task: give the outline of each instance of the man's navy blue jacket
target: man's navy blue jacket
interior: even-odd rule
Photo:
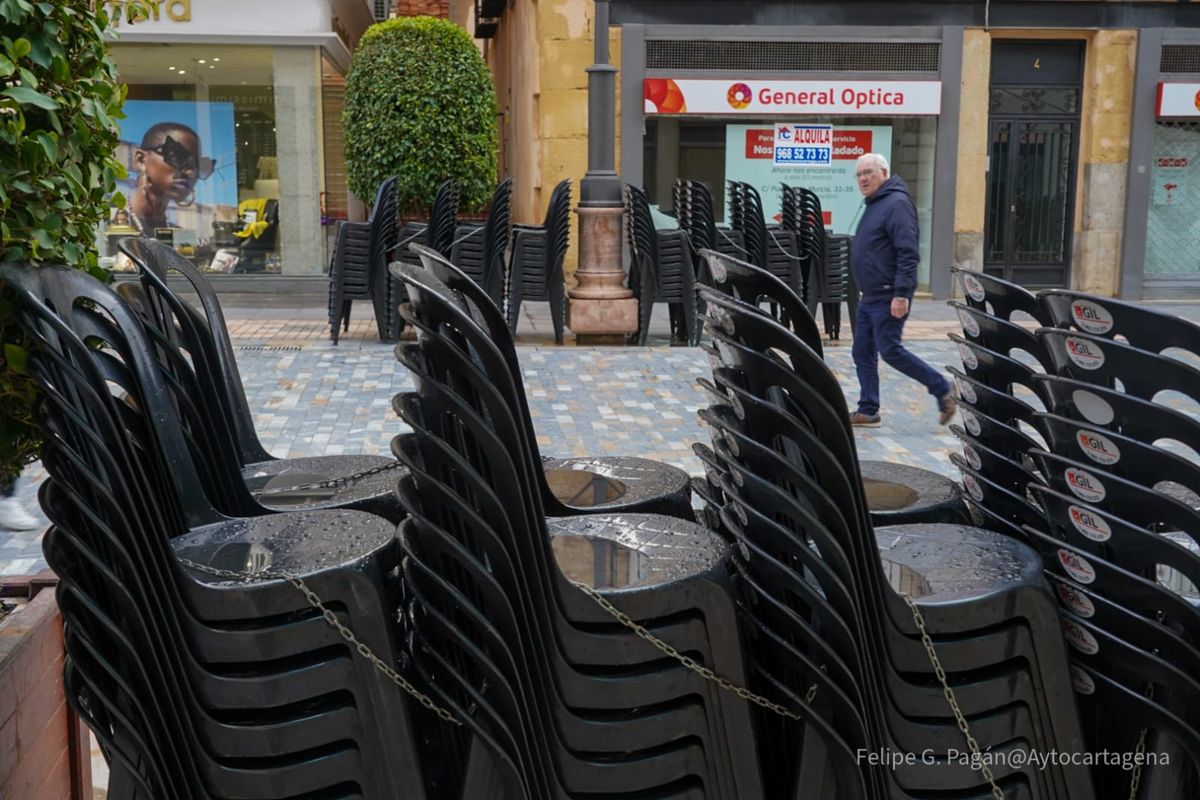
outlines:
[[[864,301],[901,297],[911,300],[916,287],[919,256],[919,237],[916,210],[905,182],[898,176],[893,175],[881,184],[875,193],[865,200],[866,206],[853,241],[851,255],[851,269]]]

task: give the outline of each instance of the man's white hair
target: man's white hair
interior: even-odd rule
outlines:
[[[874,165],[882,171],[890,174],[890,168],[887,160],[882,154],[876,153],[866,153],[857,159],[858,163],[868,162]]]

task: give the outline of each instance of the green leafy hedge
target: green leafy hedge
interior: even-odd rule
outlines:
[[[119,136],[114,118],[120,117],[125,89],[108,54],[103,36],[109,20],[104,10],[93,11],[82,0],[0,0],[0,260],[39,263],[67,263],[103,276],[94,247],[95,227],[105,218],[117,177],[124,176],[123,166],[114,159]],[[35,456],[38,438],[30,420],[34,397],[32,384],[23,378],[26,346],[12,325],[12,299],[0,298],[0,475],[12,475]]]
[[[448,21],[429,17],[410,17],[387,20],[368,28],[357,47],[347,81],[343,120],[348,181],[352,193],[369,204],[379,184],[389,175],[398,175],[398,201],[402,214],[423,213],[432,202],[437,185],[448,177],[459,181],[464,211],[484,207],[496,186],[497,107],[491,74],[471,38],[463,29]]]

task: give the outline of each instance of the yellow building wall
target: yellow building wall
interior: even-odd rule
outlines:
[[[518,0],[505,13],[497,36],[489,43],[488,59],[495,75],[502,114],[502,165],[514,179],[513,219],[517,222],[541,223],[552,188],[564,178],[572,179],[574,203],[579,201],[579,183],[587,169],[587,67],[593,63],[594,3],[588,0]],[[569,282],[577,265],[578,219],[571,214],[571,246],[563,263]],[[610,64],[620,64],[620,29],[610,28]],[[620,81],[618,74],[618,117]]]
[[[955,253],[957,263],[977,269],[982,269],[988,150],[988,107],[991,43],[999,39],[1026,39],[1083,40],[1086,44],[1079,133],[1079,151],[1074,212],[1071,281],[1072,288],[1107,295],[1114,294],[1119,284],[1120,245],[1124,218],[1125,180],[1128,159],[1137,35],[1133,30],[1075,31],[987,31],[975,29],[965,30],[955,218]]]

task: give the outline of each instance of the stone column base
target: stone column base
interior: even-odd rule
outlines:
[[[569,300],[567,314],[567,325],[576,335],[603,334],[624,334],[636,332],[638,324],[638,301],[634,298],[598,299],[575,298]]]
[[[569,291],[567,325],[576,336],[618,335],[636,332],[638,323],[638,302],[624,285],[625,275],[621,262],[623,207],[581,207],[576,209],[579,216],[580,244],[579,267],[575,275],[578,285]]]

